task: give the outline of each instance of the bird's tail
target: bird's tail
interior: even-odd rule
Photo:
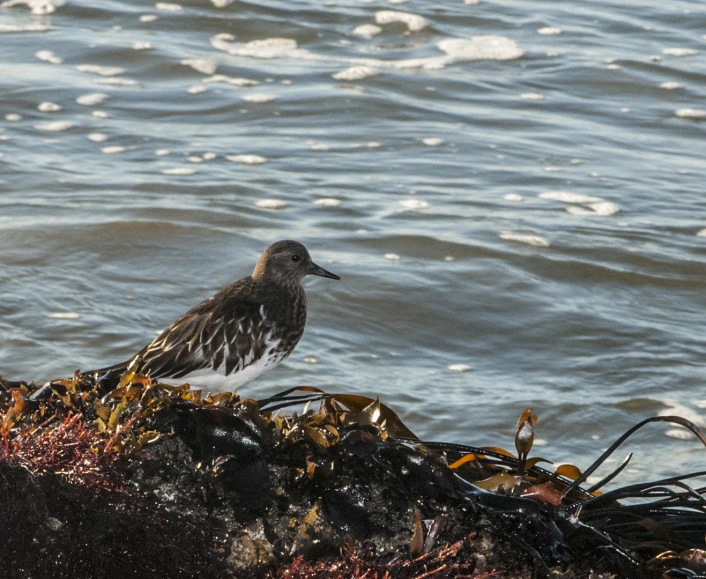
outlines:
[[[79,376],[94,380],[98,388],[99,393],[104,394],[117,387],[123,374],[137,364],[141,363],[141,359],[134,358],[134,359],[107,367],[95,370],[81,372]],[[29,400],[41,400],[50,396],[54,385],[61,381],[57,380],[49,380],[33,390],[29,395]],[[0,377],[0,393],[6,392],[13,388],[17,388],[28,385],[23,381],[17,381],[7,380]],[[30,386],[34,386],[33,382]]]
[[[83,376],[94,378],[99,392],[107,392],[117,387],[123,374],[128,370],[129,362],[124,362],[115,365],[82,373]]]
[[[111,374],[123,374],[128,368],[133,360],[123,362],[110,366],[98,369],[87,371],[81,373],[82,376],[94,377],[97,379],[101,379],[103,376]]]
[[[90,376],[94,378],[99,392],[105,393],[117,387],[122,376],[127,372],[138,372],[142,363],[142,355],[138,355],[127,361],[96,370],[82,373],[82,375]]]

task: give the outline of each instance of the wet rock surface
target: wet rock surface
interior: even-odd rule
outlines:
[[[574,507],[580,503],[584,512],[598,496],[574,490],[556,502],[557,493],[570,482],[510,458],[490,460],[484,455],[471,456],[453,445],[425,444],[411,437],[394,413],[374,401],[365,401],[314,394],[317,408],[286,416],[266,409],[273,401],[242,401],[232,395],[204,399],[187,388],[166,389],[135,377],[103,398],[78,378],[55,385],[44,401],[34,402],[24,386],[8,387],[1,394],[4,450],[0,452],[0,558],[3,578],[250,577],[384,577],[484,577],[659,577],[668,569],[672,577],[696,577],[705,567],[697,545],[706,530],[703,502],[689,503],[688,532],[666,536],[664,524],[644,525],[640,533],[628,533],[630,522],[645,516],[640,512],[623,513],[617,500],[605,500],[605,516],[613,526],[628,525],[622,535],[582,522]],[[660,540],[665,542],[648,553],[630,547]],[[289,407],[286,397],[274,401],[275,405]],[[655,552],[671,554],[656,562]]]
[[[8,578],[91,577],[100,578],[153,577],[199,577],[204,569],[209,569],[214,577],[228,568],[214,553],[227,547],[225,529],[218,519],[189,512],[179,512],[165,507],[148,496],[89,487],[69,483],[60,475],[46,475],[34,477],[23,468],[0,461],[0,479],[4,488],[4,500],[0,501],[0,521],[2,576]]]

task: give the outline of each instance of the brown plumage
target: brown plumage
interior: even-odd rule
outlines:
[[[290,354],[303,334],[306,318],[306,295],[300,281],[307,275],[316,275],[333,279],[341,279],[313,263],[307,249],[299,242],[286,240],[274,243],[263,252],[251,275],[236,281],[183,315],[128,361],[94,372],[103,383],[114,383],[136,358],[141,360],[138,370],[155,378],[171,378],[219,387],[237,388],[278,364]]]

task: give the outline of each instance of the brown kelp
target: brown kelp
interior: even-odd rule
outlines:
[[[620,474],[627,461],[589,488],[584,482],[635,431],[657,421],[681,424],[706,443],[698,428],[681,417],[647,418],[626,432],[583,472],[570,464],[551,469],[549,461],[531,455],[537,416],[528,408],[518,421],[514,452],[499,448],[419,440],[392,409],[375,399],[359,395],[328,393],[312,387],[297,387],[262,400],[241,399],[234,393],[207,395],[186,385],[171,386],[128,371],[113,390],[106,392],[82,374],[37,388],[21,383],[0,382],[0,484],[5,484],[5,501],[0,500],[0,564],[13,576],[48,574],[57,577],[125,576],[125,570],[161,562],[150,570],[153,577],[385,577],[529,577],[561,572],[562,576],[697,577],[706,571],[706,488],[691,488],[688,483],[705,472],[688,473],[660,480],[600,491]]]

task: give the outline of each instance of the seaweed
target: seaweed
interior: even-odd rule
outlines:
[[[529,408],[518,419],[515,451],[418,439],[391,408],[374,398],[299,386],[261,400],[242,399],[230,391],[209,396],[187,385],[164,385],[129,369],[110,389],[77,372],[71,379],[54,381],[40,386],[0,381],[0,482],[5,488],[5,501],[0,501],[0,562],[10,576],[95,577],[139,576],[139,566],[162,549],[169,553],[151,573],[155,577],[446,577],[538,577],[560,572],[562,576],[693,577],[706,573],[706,488],[689,487],[689,481],[706,474],[702,471],[600,491],[619,476],[629,459],[595,485],[584,487],[586,480],[634,432],[653,422],[672,422],[688,428],[706,445],[706,439],[696,426],[680,417],[650,417],[627,431],[583,472],[572,464],[551,469],[549,460],[531,455],[538,416]],[[131,552],[116,556],[116,539],[129,545]],[[62,540],[60,528],[72,531]]]

